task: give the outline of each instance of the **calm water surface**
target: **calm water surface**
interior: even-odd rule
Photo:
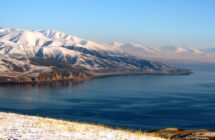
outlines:
[[[127,76],[93,79],[80,84],[64,84],[60,83],[52,85],[18,86],[0,86],[0,111],[12,112],[24,114],[44,116],[69,120],[73,120],[105,124],[112,126],[134,129],[150,130],[155,129],[160,129],[170,127],[176,127],[186,129],[211,129],[215,130],[215,66],[205,65],[200,65],[196,66],[185,66],[192,68],[194,74],[190,76]]]

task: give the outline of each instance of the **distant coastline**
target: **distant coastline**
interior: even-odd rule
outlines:
[[[99,78],[110,77],[121,76],[125,76],[144,75],[151,75],[170,76],[174,76],[189,75],[193,73],[191,70],[187,69],[178,69],[177,71],[169,72],[166,73],[162,72],[134,72],[130,71],[118,72],[81,72],[77,75],[75,76],[68,73],[68,74],[59,73],[54,73],[50,74],[42,75],[37,78],[22,77],[18,77],[15,79],[8,77],[0,77],[0,85],[9,84],[35,84],[40,83],[57,82],[61,82],[65,81],[77,83],[75,82],[82,82],[90,79]]]

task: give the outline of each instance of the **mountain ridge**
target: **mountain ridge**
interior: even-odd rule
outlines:
[[[134,54],[123,51],[117,50],[114,46],[110,47],[96,42],[83,39],[61,32],[54,30],[30,30],[18,29],[0,28],[0,71],[1,83],[22,82],[34,82],[51,81],[68,80],[81,81],[93,77],[101,76],[139,74],[150,74],[177,75],[190,74],[191,72],[187,70],[170,67],[161,63],[144,59],[145,58],[138,57]],[[131,48],[133,44],[128,44],[123,47]]]

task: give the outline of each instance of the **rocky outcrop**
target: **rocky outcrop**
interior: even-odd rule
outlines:
[[[172,140],[215,140],[215,131],[201,130],[183,130],[175,128],[169,128],[167,129],[161,130],[153,132],[151,133],[153,133],[157,136],[167,139]]]
[[[8,76],[0,77],[0,83],[5,84],[9,83],[8,84],[25,83],[35,83],[50,82],[63,81],[80,82],[88,79],[94,76],[86,72],[76,72],[72,71],[68,72],[62,72],[57,70],[52,69],[52,71],[45,73],[41,73],[37,76],[33,76],[23,75],[15,77],[12,77]]]
[[[46,82],[65,81],[78,82],[86,80],[91,78],[102,77],[112,76],[125,75],[187,75],[192,74],[190,70],[166,67],[163,67],[158,64],[154,66],[156,68],[152,69],[147,67],[142,69],[132,68],[124,68],[120,67],[101,69],[94,70],[90,70],[80,66],[74,66],[68,63],[59,61],[52,59],[35,58],[31,58],[31,60],[30,65],[23,67],[22,67],[18,69],[15,63],[8,63],[11,61],[5,61],[9,64],[13,64],[11,68],[13,70],[2,72],[0,74],[0,84],[6,84],[27,83],[39,83]]]
[[[36,83],[51,82],[62,81],[79,82],[87,80],[93,78],[107,77],[114,76],[118,76],[137,75],[188,75],[192,73],[188,70],[183,70],[179,71],[179,70],[164,72],[160,72],[140,71],[125,70],[117,71],[110,71],[112,70],[106,71],[82,71],[84,70],[77,71],[77,68],[75,72],[73,69],[71,69],[62,71],[55,68],[52,68],[52,70],[48,72],[39,73],[35,75],[32,75],[14,72],[5,74],[5,75],[0,76],[0,84],[13,84],[26,83],[24,84],[31,83]]]

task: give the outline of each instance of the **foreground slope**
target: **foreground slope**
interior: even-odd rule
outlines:
[[[114,130],[103,126],[99,126],[88,124],[73,122],[69,122],[51,119],[38,117],[18,115],[16,114],[12,114],[0,113],[0,139],[6,140],[7,139],[26,139],[42,140],[40,139],[49,140],[104,140],[158,140],[164,140],[164,139],[147,135],[141,132],[137,133],[119,130]]]
[[[86,40],[64,33],[53,30],[41,30],[43,31],[30,30],[16,29],[0,28],[0,78],[0,83],[23,82],[37,82],[46,81],[69,80],[79,81],[96,76],[126,74],[190,74],[190,71],[176,68],[173,68],[163,64],[146,60],[127,53],[122,53],[111,47],[91,41]]]
[[[174,128],[157,131],[152,132],[148,133],[138,132],[134,132],[126,130],[114,129],[109,128],[102,126],[97,125],[80,123],[76,122],[70,122],[64,121],[45,118],[21,115],[9,113],[0,113],[0,139],[4,140],[9,139],[32,139],[37,140],[42,139],[49,140],[86,140],[84,139],[93,140],[163,140],[167,139],[172,140],[215,140],[215,132],[211,131],[203,130],[179,130]]]

